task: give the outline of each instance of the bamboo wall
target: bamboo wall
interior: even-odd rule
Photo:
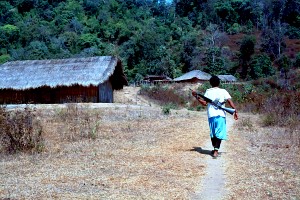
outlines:
[[[81,102],[105,102],[109,103],[113,102],[113,95],[112,97],[113,92],[112,87],[109,81],[104,84],[100,86],[92,86],[86,87],[78,85],[74,85],[69,87],[63,86],[58,87],[54,88],[47,87],[47,86],[34,89],[24,90],[16,90],[8,89],[0,90],[0,104],[19,104],[23,103],[26,104],[33,103],[47,104],[58,103]]]
[[[113,90],[112,85],[110,81],[107,81],[105,82],[100,85],[99,86],[99,101],[102,102],[109,103],[113,103]]]

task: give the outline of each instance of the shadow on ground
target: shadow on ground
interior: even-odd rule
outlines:
[[[207,150],[200,147],[193,147],[193,148],[189,150],[191,151],[195,151],[201,154],[203,154],[207,155],[212,156],[212,151],[211,150]]]
[[[203,154],[208,155],[212,157],[212,150],[203,149],[202,147],[194,147],[188,151],[195,151],[201,154]],[[219,152],[219,155],[226,153],[227,152]]]

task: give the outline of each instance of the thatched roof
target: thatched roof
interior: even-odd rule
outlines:
[[[195,78],[200,79],[198,80],[206,81],[210,79],[211,77],[211,75],[202,71],[198,70],[195,70],[191,71],[181,76],[174,79],[174,81],[186,81],[191,80]]]
[[[218,75],[218,76],[221,81],[230,82],[236,82],[237,80],[237,78],[232,75]]]
[[[59,86],[66,86],[77,85],[88,86],[92,85],[97,86],[109,79],[112,81],[113,87],[115,89],[119,89],[123,88],[123,85],[128,85],[120,60],[111,56],[103,56],[99,57],[80,58],[47,60],[37,60],[15,61],[10,62],[0,65],[0,89],[20,89],[18,90],[36,88],[44,86],[48,86],[53,88]]]

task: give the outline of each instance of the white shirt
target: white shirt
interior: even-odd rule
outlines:
[[[218,99],[218,101],[222,103],[223,102],[227,100],[227,99],[231,99],[231,97],[229,93],[224,89],[222,89],[218,87],[212,87],[214,88],[207,89],[204,95],[205,96],[213,101],[216,101],[214,100]],[[225,111],[217,108],[209,103],[207,109],[208,118],[214,117],[218,116],[225,117],[226,115]]]

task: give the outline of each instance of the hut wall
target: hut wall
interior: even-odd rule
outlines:
[[[113,103],[113,88],[111,82],[108,80],[104,82],[105,83],[100,84],[98,88],[99,92],[99,102],[106,103]]]
[[[95,103],[98,102],[98,93],[97,88],[96,86],[92,86],[86,87],[78,85],[74,85],[71,87],[59,87],[55,89],[55,94],[54,92],[55,98],[55,103],[77,102],[91,102]]]
[[[178,82],[187,83],[204,83],[208,81],[209,80],[204,80],[200,79],[193,77],[195,78],[189,79],[187,79],[179,81],[174,81],[176,82],[180,83]]]
[[[98,87],[94,86],[85,87],[77,85],[74,85],[69,87],[63,86],[54,88],[46,87],[42,87],[34,89],[22,90],[11,90],[13,89],[0,90],[0,104],[9,104],[32,103],[57,103],[80,102],[98,102]]]

